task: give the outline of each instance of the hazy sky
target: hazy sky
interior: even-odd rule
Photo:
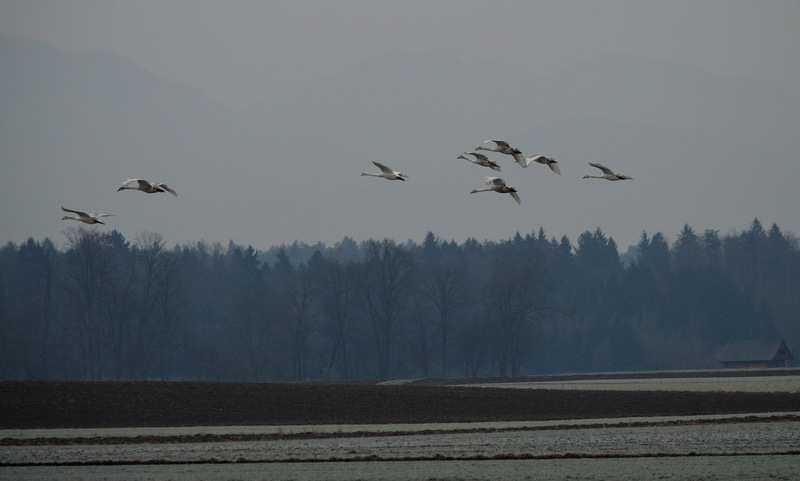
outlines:
[[[626,51],[646,57],[697,66],[718,77],[750,77],[776,81],[800,97],[800,2],[707,0],[689,1],[374,1],[282,1],[98,0],[72,1],[0,0],[0,32],[36,39],[70,52],[106,49],[123,56],[162,78],[198,87],[230,107],[240,109],[340,72],[394,50],[414,52],[444,49],[498,62],[535,77],[549,74],[606,53]],[[233,220],[221,214],[211,227],[204,218],[186,222],[194,231],[171,224],[163,230],[169,244],[190,242],[207,233],[214,240],[252,243],[259,249],[269,248],[276,238],[248,218]],[[590,196],[618,184],[582,184],[586,157],[562,178],[564,204],[569,204],[548,236],[567,235],[574,244],[577,232],[598,227],[582,206],[597,201]],[[690,209],[677,206],[670,219],[614,218],[615,224],[597,223],[625,249],[643,230],[664,229],[671,241]],[[715,211],[698,217],[694,228],[745,229],[756,214],[769,226],[773,209],[759,207],[725,216]],[[40,217],[61,215],[56,206],[76,195],[65,187],[45,201],[21,199],[26,223],[41,224]],[[537,214],[514,223],[497,215],[497,240],[509,238],[515,230],[536,227],[550,212],[519,208],[503,215]],[[440,227],[419,224],[409,212],[402,230],[391,231],[378,224],[364,235],[421,241],[425,230]],[[646,199],[652,184],[667,182],[644,174],[645,168],[630,169],[642,159],[623,159],[619,171],[635,174],[636,184],[623,187],[638,192],[631,205]],[[307,228],[305,236],[288,228],[282,241],[329,242],[350,233],[346,225],[336,225],[336,218],[319,222],[334,225],[327,236]],[[358,182],[356,189],[393,189],[399,186],[366,183],[357,173],[372,168],[368,158],[356,158],[347,168],[348,182]],[[173,206],[180,206],[183,220],[194,216],[191,195],[206,195],[195,188],[193,193],[186,178],[168,182],[182,193]],[[725,191],[725,181],[706,171],[707,177],[691,179],[695,189]],[[777,196],[783,208],[798,201],[790,175],[783,175],[784,186]],[[27,226],[5,231],[13,242],[22,242],[26,235],[42,238]],[[689,183],[677,184],[658,202],[679,201]],[[783,229],[799,233],[795,213],[776,220]],[[109,192],[126,176],[149,175],[123,172],[127,165],[119,165]],[[750,193],[727,192],[720,205],[736,194],[740,205],[747,207]],[[56,236],[66,224],[55,222],[45,235]],[[454,157],[483,136],[451,149]],[[465,190],[481,186],[477,172]],[[461,204],[463,218],[478,219]],[[782,166],[771,166],[773,176],[781,177]],[[533,206],[535,193],[527,192],[524,200]],[[132,197],[116,196],[114,202],[126,202]],[[125,225],[120,214],[112,227]],[[100,207],[122,210],[122,206],[107,204]],[[749,175],[741,170],[722,175]],[[441,219],[453,220],[443,209]],[[230,211],[243,209],[232,202]],[[0,162],[15,162],[0,155]],[[35,188],[14,186],[36,192]]]
[[[34,38],[71,52],[109,48],[159,75],[198,87],[235,109],[329,74],[338,72],[393,49],[409,50],[450,49],[483,58],[494,58],[530,74],[547,73],[607,52],[630,51],[650,57],[698,65],[720,76],[747,76],[777,80],[800,96],[800,1],[684,1],[525,1],[193,1],[189,0],[73,1],[0,0],[0,31]]]

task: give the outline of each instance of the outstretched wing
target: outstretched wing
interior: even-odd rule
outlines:
[[[484,141],[483,144],[488,144],[486,143],[494,142],[497,146],[499,148],[510,148],[510,146],[507,141],[491,139]]]
[[[527,160],[524,155],[517,149],[513,149],[513,153],[511,154],[518,164],[519,163],[522,167],[526,167],[525,168],[529,166],[531,162],[528,158]]]
[[[470,155],[474,156],[477,160],[485,162],[488,162],[489,160],[487,156],[480,153],[475,152],[465,153],[467,152],[463,153],[466,155]]]
[[[510,194],[518,204],[519,205],[521,205],[521,200],[517,193],[518,192],[511,191],[513,192],[509,192]]]
[[[598,163],[595,163],[589,162],[589,165],[594,167],[600,169],[604,174],[615,175],[610,169]]]
[[[499,178],[500,177],[487,176],[485,179],[486,186],[487,185],[495,187],[504,186],[506,185],[503,179]]]
[[[139,184],[139,187],[147,187],[151,184],[146,180],[137,178],[128,178],[122,183],[122,187],[127,187],[131,184],[135,182]]]
[[[487,184],[491,184],[493,189],[497,189],[501,191],[507,189],[508,187],[506,183],[502,178],[496,177],[487,177]],[[488,180],[492,178],[491,182]]]
[[[90,217],[87,213],[80,211],[64,208],[66,207],[61,207],[63,211],[74,213],[81,217],[85,218],[89,218]]]
[[[156,183],[155,185],[163,190],[168,192],[177,197],[177,193],[172,189],[167,186],[166,184],[162,183]]]
[[[387,166],[375,161],[371,162],[376,166],[384,173],[390,174],[394,175],[394,171],[388,167]]]

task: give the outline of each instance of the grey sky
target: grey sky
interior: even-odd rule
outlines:
[[[701,66],[720,76],[745,76],[777,80],[800,96],[800,3],[792,1],[618,1],[286,1],[87,1],[1,1],[0,6],[0,31],[41,40],[70,52],[109,48],[159,75],[197,86],[232,107],[246,107],[263,98],[345,69],[393,49],[415,50],[450,49],[483,58],[493,58],[530,74],[545,74],[606,52],[630,51],[650,57]]]
[[[237,152],[238,145],[213,144],[202,163],[191,149],[158,150],[158,144],[137,145],[139,132],[127,132],[120,145],[86,145],[60,158],[35,159],[42,164],[25,165],[0,148],[0,243],[48,236],[62,243],[59,205],[84,210],[116,213],[108,227],[120,229],[129,240],[146,229],[163,233],[169,245],[204,240],[250,244],[259,249],[294,240],[333,243],[344,236],[421,241],[426,231],[461,242],[467,237],[499,240],[542,226],[549,237],[566,235],[574,244],[580,232],[598,227],[616,239],[622,251],[643,232],[663,231],[671,242],[685,222],[697,229],[746,229],[754,217],[800,234],[796,187],[800,178],[794,143],[786,142],[756,161],[758,170],[745,165],[751,152],[766,152],[771,138],[794,139],[794,119],[767,133],[755,132],[744,150],[720,133],[719,145],[705,144],[684,156],[686,146],[644,139],[652,132],[642,128],[640,138],[623,138],[630,129],[620,118],[611,119],[624,135],[605,138],[602,130],[584,130],[580,112],[569,119],[575,131],[558,131],[563,124],[545,124],[547,112],[535,113],[515,132],[475,121],[473,131],[453,132],[453,125],[431,125],[423,138],[409,138],[415,130],[385,134],[381,144],[339,152],[334,162],[315,157],[328,148],[323,139],[310,139],[307,152],[268,148]],[[538,79],[607,53],[622,52],[699,67],[718,78],[742,77],[776,81],[800,99],[800,1],[296,1],[20,1],[0,0],[0,32],[40,40],[69,53],[103,49],[115,52],[160,77],[199,88],[230,107],[242,110],[394,51],[417,52],[448,50],[510,67],[490,72],[499,80],[518,71]],[[458,163],[454,157],[488,137],[509,135],[528,154],[550,154],[562,161],[562,177],[535,168],[513,170],[506,160],[502,174],[521,191],[523,207],[495,194],[466,195],[491,172]],[[180,195],[142,199],[131,191],[115,195],[118,184],[130,175],[169,183]],[[360,171],[373,169],[370,160],[380,160],[412,177],[405,183],[360,178]],[[583,181],[582,174],[595,174],[586,161],[601,162],[636,179],[630,182]],[[72,181],[85,175],[97,190],[52,185],[46,176]],[[679,128],[706,132],[698,114],[664,139],[690,139]],[[308,165],[319,161],[329,172],[329,179],[313,179]],[[40,174],[49,161],[64,172]],[[436,138],[446,133],[451,144],[436,146]],[[725,157],[739,155],[735,163]]]

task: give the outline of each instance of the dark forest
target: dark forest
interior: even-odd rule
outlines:
[[[800,341],[800,250],[797,237],[773,224],[768,230],[756,218],[746,231],[721,235],[713,229],[697,233],[687,224],[670,244],[662,233],[642,233],[638,244],[621,256],[614,240],[599,229],[582,233],[574,245],[568,238],[548,238],[542,230],[503,241],[446,241],[429,232],[421,244],[383,239],[358,243],[347,237],[333,246],[297,244],[276,247],[264,252],[230,243],[227,247],[200,242],[168,248],[159,233],[142,233],[129,240],[117,231],[80,228],[66,229],[64,248],[57,248],[49,238],[0,247],[0,379],[109,380],[302,381],[370,378],[506,376],[579,372],[717,368],[715,353],[727,343],[746,340],[783,340],[794,350]]]

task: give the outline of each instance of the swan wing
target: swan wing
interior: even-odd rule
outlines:
[[[496,144],[498,148],[510,148],[510,147],[507,141],[501,140],[491,139],[489,139],[481,143],[485,144],[490,143],[492,142]]]
[[[172,189],[167,186],[166,184],[162,183],[156,183],[155,185],[159,188],[163,190],[168,192],[177,197],[177,193]]]
[[[494,188],[499,188],[506,187],[506,183],[505,182],[502,178],[496,177],[486,177],[486,185],[490,185]]]
[[[69,209],[62,206],[61,209],[64,211],[73,213],[78,215],[79,217],[84,218],[90,218],[90,217],[87,213],[80,211]]]
[[[530,164],[530,160],[527,160],[523,154],[517,149],[512,149],[512,153],[511,154],[514,159],[518,163],[523,167],[528,167]]]
[[[126,187],[135,182],[138,183],[138,188],[143,188],[145,189],[151,186],[150,182],[144,179],[136,178],[131,178],[126,180],[122,185]]]
[[[103,217],[114,216],[114,214],[93,213],[92,213],[89,216],[93,218]]]
[[[615,175],[610,169],[602,165],[603,164],[589,162],[589,165],[596,168],[600,169],[604,174]]]
[[[519,205],[521,205],[521,200],[516,191],[511,191],[510,194],[518,204]]]
[[[371,162],[380,169],[383,173],[390,174],[395,174],[395,172],[391,169],[385,165],[375,161]]]
[[[535,155],[527,158],[529,163],[533,161],[537,162],[541,164],[546,164],[551,170],[557,174],[561,175],[560,169],[557,162],[554,158],[549,158],[543,155]]]
[[[122,183],[122,187],[127,187],[131,184],[135,182],[139,182],[141,186],[141,179],[135,178],[128,178]]]
[[[488,162],[489,160],[487,156],[476,152],[471,152],[468,154],[465,151],[465,155],[471,155],[475,157],[478,161]]]
[[[78,220],[85,221],[83,222],[88,221],[92,219],[94,219],[95,214],[88,214],[84,212],[75,210],[65,209],[63,210],[77,214],[79,218]]]

